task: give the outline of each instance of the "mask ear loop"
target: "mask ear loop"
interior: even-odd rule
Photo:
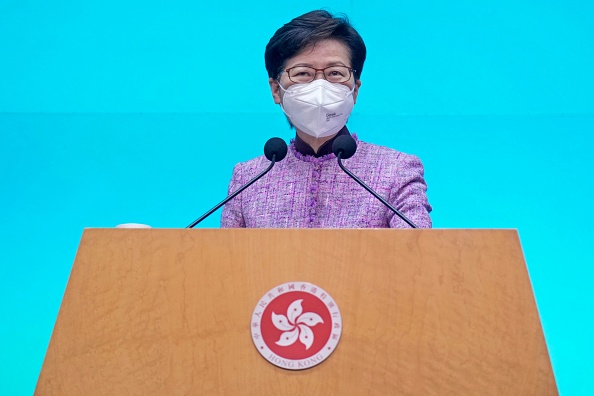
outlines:
[[[283,94],[280,105],[283,112],[289,119],[290,121],[291,117],[285,110],[283,104],[284,100],[284,96]],[[281,90],[285,93],[287,92],[287,89],[284,88],[280,82],[280,78],[276,80]],[[292,123],[291,124],[292,126]]]

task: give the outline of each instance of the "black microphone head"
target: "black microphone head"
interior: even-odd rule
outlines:
[[[264,154],[266,158],[271,162],[275,154],[275,161],[280,161],[286,157],[287,151],[287,146],[286,142],[282,139],[277,137],[273,137],[266,142],[264,148]]]
[[[351,157],[355,154],[357,147],[355,140],[349,135],[344,135],[337,137],[334,141],[332,145],[332,151],[337,157],[340,152],[341,154],[341,159],[347,159]]]

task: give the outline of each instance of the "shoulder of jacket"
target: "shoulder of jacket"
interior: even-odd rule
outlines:
[[[363,141],[358,141],[357,152],[366,156],[380,156],[384,157],[387,156],[392,159],[396,159],[400,157],[406,157],[410,156],[410,155],[388,147],[365,142]]]
[[[240,162],[235,165],[236,169],[247,170],[253,168],[260,168],[266,161],[266,163],[270,162],[265,158],[266,157],[262,155],[257,157],[256,157],[249,160]]]

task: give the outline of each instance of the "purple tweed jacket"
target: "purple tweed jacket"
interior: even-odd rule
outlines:
[[[297,152],[292,140],[286,158],[276,164],[269,173],[224,206],[220,227],[282,228],[410,228],[407,224],[359,185],[339,168],[334,153],[317,158]],[[357,150],[354,156],[343,161],[344,165],[419,227],[430,228],[432,224],[429,214],[431,210],[426,194],[427,187],[423,177],[424,173],[423,166],[417,157],[399,152],[388,148],[362,142],[353,136],[357,142]],[[235,165],[229,188],[229,194],[236,190],[268,166],[270,162],[263,156]]]

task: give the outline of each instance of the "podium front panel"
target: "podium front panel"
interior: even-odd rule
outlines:
[[[86,229],[82,239],[36,389],[38,395],[307,395],[556,395],[557,390],[517,232],[513,230],[213,229]],[[342,314],[342,337],[336,349],[325,362],[307,370],[291,371],[274,366],[259,354],[252,342],[250,320],[257,302],[268,289],[289,282],[311,282],[330,292]]]

